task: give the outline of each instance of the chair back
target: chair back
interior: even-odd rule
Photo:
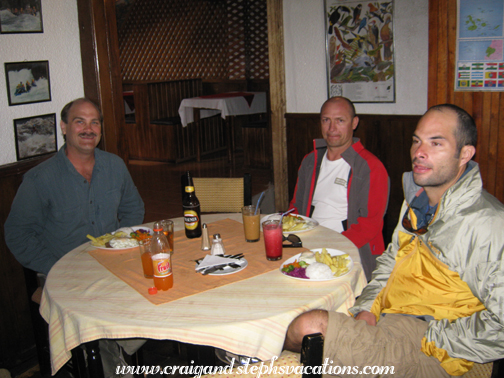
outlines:
[[[250,174],[245,174],[243,178],[193,178],[196,195],[200,202],[201,212],[240,212],[243,206],[251,204],[251,179]]]

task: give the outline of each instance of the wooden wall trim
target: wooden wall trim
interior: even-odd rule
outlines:
[[[99,104],[104,118],[102,129],[103,136],[101,146],[105,150],[118,155],[127,162],[128,156],[128,150],[127,139],[123,131],[125,127],[124,112],[124,105],[122,95],[122,91],[116,21],[115,16],[115,0],[77,0],[80,32],[81,52],[85,96]]]
[[[288,193],[287,157],[286,140],[286,125],[284,115],[286,111],[285,76],[283,20],[283,0],[267,0],[268,34],[269,57],[270,90],[271,112],[272,140],[273,164],[275,195],[275,205],[277,210],[286,210],[289,202]]]
[[[459,106],[472,115],[475,120],[478,131],[478,141],[475,159],[479,164],[484,187],[487,191],[497,197],[500,201],[504,203],[504,177],[501,173],[504,169],[504,92],[472,91],[454,91],[455,79],[456,53],[457,32],[456,28],[457,18],[457,0],[429,0],[429,57],[428,88],[428,106],[446,103],[451,103]]]

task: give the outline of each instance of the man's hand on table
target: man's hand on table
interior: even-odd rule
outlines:
[[[376,326],[376,318],[374,314],[368,311],[363,311],[359,313],[358,313],[356,317],[354,318],[357,320],[365,320],[369,326]]]

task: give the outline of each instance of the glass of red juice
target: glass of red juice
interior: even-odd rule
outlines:
[[[266,252],[266,256],[267,260],[274,261],[280,260],[282,257],[282,248],[283,238],[282,229],[282,225],[279,220],[267,220],[262,225]]]

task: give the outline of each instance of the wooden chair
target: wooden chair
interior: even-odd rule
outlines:
[[[252,205],[251,184],[251,178],[250,174],[245,174],[243,178],[193,178],[196,195],[200,201],[201,211],[206,213],[213,212],[241,212],[242,206]]]
[[[301,356],[301,363],[305,366],[321,366],[323,361],[323,349],[324,339],[321,333],[307,335],[303,338]],[[462,377],[466,378],[497,378],[504,377],[504,358],[490,363],[484,364],[475,364],[471,370]],[[312,374],[303,374],[302,378],[318,378],[322,375]]]

